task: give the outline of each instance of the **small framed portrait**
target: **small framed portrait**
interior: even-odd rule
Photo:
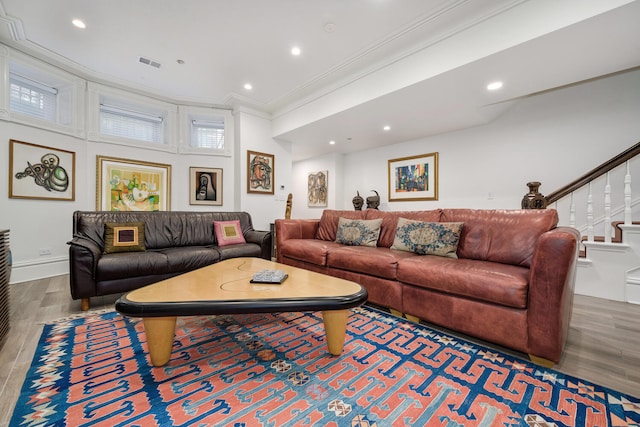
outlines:
[[[438,200],[438,152],[388,160],[388,179],[389,201],[417,201]]]
[[[9,151],[9,198],[71,201],[75,200],[75,153],[73,152],[15,140],[10,140]]]
[[[247,151],[247,193],[266,194],[274,194],[274,156],[275,155],[251,151]]]
[[[190,190],[189,203],[192,205],[199,205],[222,206],[223,202],[222,194],[223,188],[223,170],[219,168],[190,167],[189,171],[190,183]]]

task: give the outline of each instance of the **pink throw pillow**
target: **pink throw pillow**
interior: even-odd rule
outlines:
[[[241,229],[239,220],[234,220],[232,221],[214,221],[214,229],[217,241],[219,246],[223,246],[227,245],[236,244],[246,243]]]

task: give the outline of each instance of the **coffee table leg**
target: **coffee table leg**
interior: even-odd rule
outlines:
[[[176,317],[150,317],[142,319],[144,326],[149,350],[149,354],[152,364],[157,367],[164,366],[170,359],[175,331]]]
[[[333,310],[322,312],[327,344],[330,355],[339,356],[342,352],[345,339],[347,322],[349,310]]]

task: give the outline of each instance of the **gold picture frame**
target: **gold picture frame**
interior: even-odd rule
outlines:
[[[75,201],[75,152],[10,139],[9,150],[9,178],[8,182],[9,198],[24,199]]]
[[[103,156],[96,156],[97,177],[96,194],[96,209],[106,211],[166,211],[170,210],[171,165]]]
[[[222,206],[223,202],[222,193],[223,195],[223,170],[219,168],[190,167],[189,171],[190,183],[190,205],[201,205]]]
[[[252,151],[247,150],[247,193],[262,194],[274,194],[275,156],[270,154]]]
[[[388,186],[389,202],[398,201],[419,201],[438,200],[438,152],[425,154],[388,160]]]

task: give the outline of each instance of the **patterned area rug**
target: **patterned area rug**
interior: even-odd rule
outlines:
[[[142,322],[111,312],[46,325],[11,421],[11,426],[281,426],[638,426],[640,422],[640,400],[453,337],[367,307],[355,309],[350,317],[344,354],[332,358],[326,350],[321,313],[293,313],[179,318],[172,358],[164,368],[149,366]]]

